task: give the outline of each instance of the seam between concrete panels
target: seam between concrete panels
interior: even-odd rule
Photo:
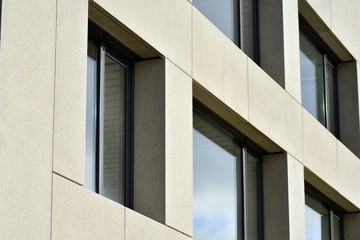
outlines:
[[[51,169],[51,195],[50,202],[51,200],[50,207],[50,240],[54,237],[52,237],[53,231],[53,206],[54,194],[53,190],[54,184],[53,178],[54,160],[54,152],[55,132],[55,102],[56,88],[57,58],[57,34],[58,14],[58,0],[56,1],[55,20],[55,30],[54,35],[55,33],[55,38],[54,45],[55,43],[54,52],[54,78],[53,99],[53,115],[52,122],[53,120],[52,133],[52,140]]]
[[[54,171],[52,173],[62,178],[75,184],[79,186],[84,187],[83,185],[65,176],[61,174]]]

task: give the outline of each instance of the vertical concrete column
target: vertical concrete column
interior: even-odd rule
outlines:
[[[83,184],[84,180],[85,144],[86,112],[86,97],[87,39],[88,31],[87,27],[88,21],[88,0],[81,0],[74,2],[70,0],[59,0],[57,3],[57,17],[56,64],[55,87],[54,138],[54,150],[53,171],[62,175],[78,183]]]
[[[338,93],[339,111],[339,121],[340,139],[342,143],[346,146],[356,155],[360,158],[360,120],[359,95],[359,91],[358,80],[360,77],[360,65],[355,62],[348,62],[344,63],[337,64]]]
[[[135,108],[134,164],[134,209],[139,212],[189,235],[192,235],[192,79],[168,60],[162,59],[156,59],[137,63],[135,67]]]
[[[303,165],[301,164],[288,154],[284,153],[265,156],[263,160],[263,174],[264,204],[264,235],[266,240],[276,240],[280,239],[285,240],[290,239],[292,240],[297,239],[301,240],[305,239],[305,210],[304,187],[304,178]]]
[[[344,239],[349,240],[356,240],[360,239],[360,227],[359,229],[360,223],[360,213],[350,213],[344,215]]]
[[[0,239],[50,239],[51,231],[51,202],[52,180],[52,158],[54,87],[55,59],[56,1],[40,1],[2,0],[2,10],[0,64],[0,159],[1,163],[0,174]]]
[[[299,35],[298,12],[298,0],[275,0],[273,1],[259,1],[259,50],[260,66],[281,86],[288,92],[299,102],[301,102],[300,62],[299,47]]]

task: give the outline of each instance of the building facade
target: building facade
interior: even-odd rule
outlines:
[[[207,0],[76,0],[0,0],[0,163],[0,239],[12,240],[29,239],[77,240],[86,239],[122,239],[225,240],[229,239],[266,240],[307,239],[360,240],[360,42],[359,21],[360,1],[324,0]]]

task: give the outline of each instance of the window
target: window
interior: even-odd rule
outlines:
[[[86,150],[85,173],[85,186],[90,189],[112,200],[127,206],[131,204],[131,192],[132,134],[132,112],[133,66],[133,59],[129,53],[113,40],[90,24],[88,42],[87,74],[86,123]]]
[[[343,239],[343,221],[342,212],[339,207],[333,204],[328,200],[309,186],[306,187],[305,198],[306,230],[306,240],[339,240]]]
[[[256,39],[256,10],[257,7],[256,0],[193,0],[192,2],[195,7],[201,12],[220,30],[232,41],[238,46],[251,58],[256,62],[256,49],[255,45]]]
[[[194,240],[200,240],[204,239],[209,240],[215,239],[230,240],[241,239],[254,240],[261,239],[260,234],[261,223],[260,219],[260,201],[261,197],[260,184],[260,152],[256,151],[248,146],[241,137],[222,128],[214,116],[195,107],[194,115],[193,144],[193,186]]]
[[[331,132],[336,136],[338,136],[338,122],[337,99],[336,65],[337,59],[328,48],[328,47],[319,40],[304,24],[301,24],[300,35],[300,53],[301,75],[301,85],[302,105],[320,122]]]

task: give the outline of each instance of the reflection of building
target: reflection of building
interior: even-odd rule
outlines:
[[[293,0],[268,1],[244,0],[192,0],[152,1],[144,0],[38,1],[0,0],[0,162],[0,239],[193,239],[209,238],[250,239],[304,239],[316,236],[323,239],[360,239],[360,103],[359,91],[360,79],[360,52],[358,23],[359,1]]]

